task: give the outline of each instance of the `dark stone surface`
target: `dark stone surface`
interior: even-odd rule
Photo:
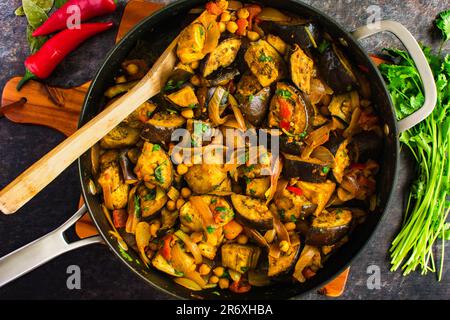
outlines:
[[[46,264],[29,274],[0,289],[0,299],[24,298],[29,299],[164,299],[169,297],[149,287],[133,274],[104,247],[98,245],[77,250],[64,255]],[[405,191],[412,176],[412,164],[404,154],[401,161],[400,178],[394,194],[394,200],[377,232],[363,253],[353,262],[346,292],[340,299],[450,299],[450,268],[447,262],[442,282],[438,284],[433,273],[423,277],[416,273],[405,278],[399,272],[389,273],[389,258],[387,253],[391,242],[400,225]],[[55,181],[15,215],[8,216],[0,215],[0,257],[52,230],[58,226],[74,212],[79,198],[80,190],[76,167],[72,166]],[[446,1],[435,0],[381,1],[371,0],[310,0],[305,1],[331,15],[350,31],[366,23],[368,17],[367,8],[371,5],[379,5],[383,19],[393,19],[406,25],[415,37],[426,44],[437,45],[436,36],[431,33],[431,24],[437,13],[447,8]],[[3,118],[0,122],[0,189],[26,168],[63,140],[63,136],[47,128],[14,124]],[[19,4],[20,0],[5,0],[0,2],[0,12],[2,45],[0,49],[0,88],[10,77],[23,73],[22,63],[28,53],[25,37],[25,20],[14,16],[13,11]],[[113,45],[114,31],[110,31],[92,40],[69,56],[48,81],[62,86],[73,86],[90,79],[96,71],[106,53]],[[68,290],[66,286],[66,268],[74,264],[80,266],[82,273],[82,290]],[[381,274],[381,290],[371,290],[367,289],[367,268],[372,265],[380,266]],[[382,35],[365,41],[364,45],[371,51],[393,44],[393,36]],[[314,292],[302,298],[307,299],[327,299]],[[120,1],[120,10],[114,16],[114,21],[119,21],[125,1]],[[447,257],[450,252],[447,247]]]

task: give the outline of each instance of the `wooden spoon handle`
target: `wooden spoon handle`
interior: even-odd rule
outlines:
[[[164,52],[148,73],[144,77],[134,88],[109,106],[103,111],[34,164],[21,174],[12,182],[0,191],[0,210],[6,214],[14,213],[44,188],[86,151],[96,143],[143,103],[161,91],[175,65],[176,57],[174,51],[176,44],[176,38]]]

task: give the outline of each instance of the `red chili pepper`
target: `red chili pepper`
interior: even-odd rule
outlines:
[[[173,239],[173,235],[169,234],[170,235],[166,235],[163,240],[163,245],[161,249],[161,254],[165,259],[169,261],[172,257],[171,252],[171,246],[170,246]]]
[[[303,195],[303,193],[302,189],[299,188],[294,186],[288,186],[286,189],[291,192],[299,196]]]
[[[17,89],[18,90],[29,80],[35,78],[45,79],[51,74],[56,67],[66,56],[87,39],[112,27],[114,23],[110,22],[102,22],[100,23],[91,23],[81,24],[79,29],[67,29],[62,31],[51,38],[41,47],[39,51],[30,56],[25,60],[26,74],[18,84]]]
[[[286,130],[287,131],[291,130],[290,129],[290,123],[287,121],[282,120],[281,122],[280,120],[280,126],[281,128]]]
[[[237,293],[245,293],[251,290],[251,285],[246,282],[247,281],[238,280],[240,281],[235,281],[231,284],[229,288],[232,292]]]
[[[114,227],[117,228],[122,228],[126,226],[126,222],[128,217],[128,215],[125,209],[117,209],[113,211],[113,219]]]
[[[247,9],[249,13],[248,22],[248,26],[249,30],[252,30],[253,20],[262,10],[261,6],[255,4],[251,4],[251,5],[246,6],[246,10]]]
[[[67,27],[67,22],[70,21],[71,17],[75,12],[70,7],[75,6],[79,8],[80,18],[81,21],[85,21],[98,16],[109,14],[115,11],[117,7],[115,0],[70,0],[56,11],[39,27],[31,34],[34,36],[40,36],[49,34],[59,30],[66,29]]]
[[[279,97],[278,99],[280,106],[280,116],[283,120],[290,121],[291,117],[292,117],[293,109],[291,105],[284,99]]]

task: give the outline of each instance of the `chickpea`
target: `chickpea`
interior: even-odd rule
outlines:
[[[296,224],[293,222],[289,222],[285,224],[285,227],[287,231],[292,231],[296,229]]]
[[[189,188],[185,187],[181,189],[181,196],[186,199],[187,198],[189,198],[191,194],[191,190]]]
[[[221,16],[220,19],[221,22],[227,22],[231,20],[231,15],[229,11],[224,11]]]
[[[221,278],[219,281],[219,287],[222,289],[227,289],[229,286],[229,280],[225,278]]]
[[[211,271],[211,267],[206,264],[202,264],[199,269],[200,276],[201,275],[203,276],[209,274]]]
[[[233,34],[237,31],[238,27],[237,23],[233,21],[229,21],[226,26],[227,30],[231,33]]]
[[[183,175],[187,173],[188,169],[188,168],[185,164],[181,163],[183,164],[179,164],[177,168],[177,172],[179,175]]]
[[[210,277],[209,280],[210,283],[215,284],[219,282],[219,278],[216,276],[214,275]]]
[[[219,21],[219,29],[221,33],[225,32],[226,30],[226,23],[221,21],[220,23]]]
[[[176,207],[178,210],[184,205],[185,201],[184,199],[180,198],[178,199],[177,199],[176,203]]]
[[[248,18],[250,14],[248,10],[246,8],[242,8],[237,11],[237,15],[239,19],[246,19]]]
[[[255,41],[259,40],[260,36],[257,32],[251,31],[247,31],[247,36],[250,41]]]
[[[169,202],[168,200],[166,206],[169,211],[174,211],[176,208],[176,204],[173,200],[169,200]]]
[[[280,242],[279,247],[280,245],[280,249],[282,252],[286,252],[288,251],[290,246],[289,247],[289,243],[285,240],[284,240]]]
[[[199,61],[195,61],[190,64],[191,69],[195,70],[196,69],[199,67]]]
[[[132,63],[131,63],[126,66],[126,71],[127,69],[128,74],[133,75],[137,74],[139,70],[139,68],[136,64]]]
[[[216,267],[213,271],[213,272],[216,276],[221,277],[223,276],[225,270],[224,268],[220,266],[221,267]]]
[[[158,219],[157,221],[156,221],[150,225],[150,233],[152,237],[156,237],[157,236],[157,232],[160,228],[161,224]]]
[[[198,243],[203,240],[203,234],[200,232],[194,232],[190,235],[191,241],[193,241],[194,243]]]
[[[237,241],[238,243],[243,245],[247,243],[248,241],[248,237],[244,234],[240,234],[237,239]]]

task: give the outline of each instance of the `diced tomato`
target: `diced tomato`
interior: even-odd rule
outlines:
[[[284,99],[283,98],[279,98],[278,100],[280,105],[280,116],[283,120],[290,121],[291,118],[293,113],[293,109],[291,105]]]
[[[291,192],[295,194],[300,196],[304,194],[303,193],[302,189],[299,188],[294,186],[288,186],[286,189]]]
[[[124,209],[117,209],[113,211],[113,223],[115,228],[121,228],[125,227],[128,216],[127,211]]]
[[[171,260],[171,243],[173,239],[173,235],[171,234],[167,234],[163,239],[163,245],[160,251],[161,255],[167,260]]]
[[[219,7],[216,3],[211,1],[206,4],[205,7],[208,13],[215,15],[219,15],[223,13],[223,9]]]
[[[245,35],[247,28],[249,24],[247,20],[248,19],[238,19],[237,18],[236,23],[238,27],[236,34],[241,36]]]
[[[290,123],[287,121],[282,120],[281,122],[280,120],[280,126],[281,128],[286,130],[287,131],[291,130],[290,129]]]
[[[262,10],[262,9],[259,5],[253,4],[246,6],[246,10],[247,9],[249,13],[248,22],[248,26],[249,30],[252,30],[253,22],[253,21],[256,17]]]
[[[386,60],[379,56],[374,54],[371,54],[370,57],[374,63],[378,66],[382,64],[391,64],[391,62],[387,60]]]
[[[245,293],[249,291],[250,291],[251,287],[252,286],[245,281],[241,280],[237,281],[235,281],[231,284],[229,288],[232,292],[237,293]]]

